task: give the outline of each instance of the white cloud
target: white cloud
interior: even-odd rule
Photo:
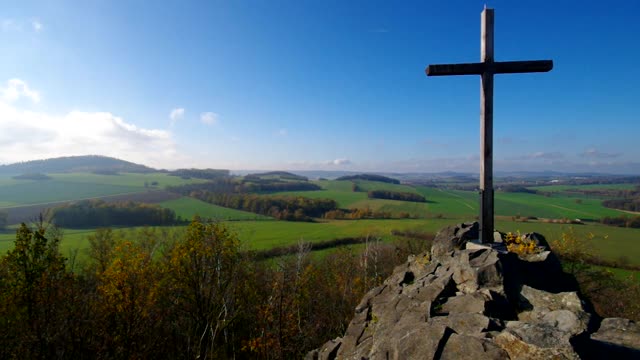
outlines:
[[[178,120],[180,120],[184,117],[185,109],[183,108],[175,108],[173,109],[172,109],[169,115],[172,127]]]
[[[43,25],[39,20],[35,19],[34,18],[31,22],[32,27],[35,32],[39,32],[43,29]]]
[[[351,163],[352,162],[348,159],[344,158],[338,158],[340,159],[336,159],[330,162],[333,165],[339,166],[344,165],[350,165]]]
[[[0,89],[0,95],[1,99],[7,102],[14,102],[24,97],[29,99],[35,103],[39,103],[40,99],[40,95],[37,91],[30,89],[26,82],[22,80],[14,78],[7,81],[6,87]]]
[[[63,156],[95,154],[115,157],[157,167],[179,167],[189,160],[176,152],[176,145],[170,132],[162,130],[141,128],[109,112],[87,112],[75,110],[62,114],[52,114],[40,111],[24,110],[3,97],[0,102],[0,163],[5,163]],[[22,83],[27,90],[26,84]]]
[[[288,133],[287,129],[283,128],[282,128],[278,130],[278,135],[281,136],[287,136],[288,134]]]
[[[215,113],[211,112],[205,112],[200,115],[200,119],[203,124],[212,125],[217,123],[219,115]]]

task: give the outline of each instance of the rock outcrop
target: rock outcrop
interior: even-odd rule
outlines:
[[[589,311],[576,292],[575,284],[563,274],[557,259],[547,250],[534,255],[522,256],[507,252],[502,244],[491,247],[470,243],[477,238],[478,224],[466,223],[444,229],[436,237],[431,252],[410,256],[406,264],[397,267],[382,285],[369,291],[356,308],[354,316],[343,337],[332,340],[307,355],[307,359],[561,359],[596,358],[613,351],[618,357],[636,357],[640,348],[640,327],[627,319],[604,319],[599,326],[600,319]],[[529,238],[541,246],[548,246],[541,234],[529,234]]]

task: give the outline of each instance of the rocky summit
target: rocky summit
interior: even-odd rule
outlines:
[[[466,223],[445,228],[437,234],[430,252],[410,256],[405,264],[397,267],[382,285],[369,291],[355,310],[355,314],[343,336],[329,341],[307,355],[307,359],[523,359],[640,358],[640,326],[627,319],[600,319],[590,308],[589,304],[579,297],[575,281],[563,273],[559,262],[549,248],[543,236],[539,234],[525,234],[526,238],[537,243],[540,249],[537,253],[525,255],[508,252],[500,242],[502,235],[496,232],[495,243],[488,246],[474,242],[478,237],[478,223]]]

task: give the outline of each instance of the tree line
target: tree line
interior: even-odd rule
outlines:
[[[339,177],[335,180],[359,180],[374,181],[387,183],[394,184],[400,184],[399,180],[384,176],[380,175],[372,174],[358,174],[356,175],[351,175]]]
[[[217,178],[204,183],[194,184],[187,184],[175,186],[167,186],[167,191],[180,194],[184,196],[190,196],[191,193],[205,191],[219,193],[244,193],[259,192],[264,193],[269,192],[292,191],[306,191],[321,190],[321,187],[313,183],[302,181],[283,181],[275,179],[259,179],[250,181],[231,178]]]
[[[397,263],[405,261],[408,247],[394,247],[371,239],[365,243],[361,254],[344,247],[318,260],[309,256],[310,246],[301,242],[293,256],[267,261],[253,261],[250,252],[244,251],[239,239],[222,224],[205,222],[195,219],[184,232],[144,229],[126,234],[108,229],[100,229],[88,239],[87,261],[82,263],[63,257],[58,248],[62,233],[41,223],[34,226],[21,225],[17,232],[14,248],[0,258],[0,358],[198,358],[202,359],[227,358],[289,359],[303,357],[306,352],[343,333],[353,315],[354,308],[369,288],[379,285]]]
[[[182,219],[178,218],[173,210],[161,207],[158,205],[129,201],[108,203],[102,200],[85,200],[67,204],[54,208],[51,215],[53,220],[58,226],[71,228],[78,227],[134,226],[152,226],[171,225],[182,222]]]
[[[169,175],[176,176],[187,179],[193,178],[211,180],[229,177],[230,173],[229,170],[221,169],[195,169],[180,169],[169,172]]]
[[[640,228],[640,216],[628,216],[623,215],[616,217],[612,217],[606,216],[599,221],[603,224],[613,226],[632,228]]]
[[[331,199],[314,199],[298,196],[273,196],[250,194],[219,193],[206,191],[198,191],[190,193],[190,195],[200,200],[221,206],[255,213],[273,217],[280,220],[299,221],[310,221],[314,218],[322,217],[326,212],[337,209],[338,205],[336,201]]]
[[[385,199],[396,200],[414,202],[426,202],[426,198],[423,196],[418,194],[407,192],[402,192],[386,190],[372,190],[368,192],[368,198]]]
[[[635,198],[614,199],[606,200],[602,202],[603,206],[616,209],[628,211],[640,212],[640,197],[633,197]]]
[[[257,179],[259,180],[244,181],[236,188],[238,192],[244,192],[248,193],[253,192],[270,192],[293,191],[310,191],[321,190],[322,188],[316,184],[304,181],[283,181],[267,179]]]

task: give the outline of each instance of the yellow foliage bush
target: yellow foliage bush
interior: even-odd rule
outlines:
[[[506,234],[504,240],[508,251],[521,255],[523,255],[539,253],[540,251],[536,243],[533,241],[525,239],[521,236],[519,232],[515,233],[510,232]]]

